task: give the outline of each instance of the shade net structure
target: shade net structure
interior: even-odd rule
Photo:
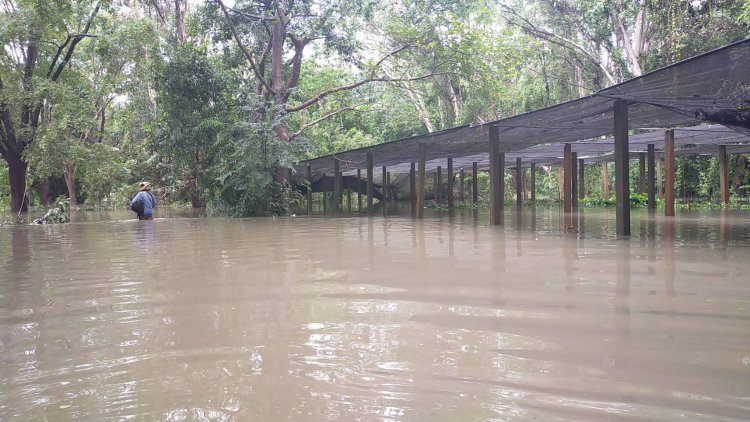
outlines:
[[[501,151],[506,153],[506,162],[515,166],[515,157],[521,157],[524,164],[556,165],[561,162],[563,144],[572,143],[580,158],[606,157],[612,150],[613,141],[602,139],[614,132],[614,107],[616,100],[628,103],[628,128],[647,132],[642,135],[630,135],[631,150],[645,151],[645,144],[663,142],[664,129],[716,123],[724,126],[677,132],[674,141],[680,145],[680,136],[691,137],[685,145],[716,145],[748,142],[750,131],[750,38],[691,58],[602,90],[590,96],[491,122],[468,125],[348,151],[301,162],[296,168],[297,174],[304,177],[309,167],[314,179],[324,175],[333,176],[334,161],[338,160],[343,175],[355,175],[358,168],[364,173],[367,165],[367,155],[371,153],[374,167],[386,166],[391,175],[408,174],[412,163],[417,161],[420,144],[425,148],[427,172],[434,172],[438,166],[446,166],[446,158],[452,158],[454,168],[470,168],[475,161],[481,169],[489,165],[489,126],[498,128]],[[375,171],[374,183],[379,183],[381,171]]]

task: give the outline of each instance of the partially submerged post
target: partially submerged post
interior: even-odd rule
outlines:
[[[655,148],[654,144],[647,144],[647,181],[648,203],[648,210],[655,210],[656,206],[655,178]]]
[[[564,149],[563,188],[563,208],[565,213],[572,212],[572,194],[571,190],[572,178],[572,161],[571,144],[564,144]]]
[[[478,163],[473,161],[472,166],[472,203],[477,206],[478,203]]]
[[[367,165],[367,204],[368,214],[372,214],[373,210],[373,198],[374,190],[373,181],[374,175],[373,162],[373,158],[372,153],[368,152],[366,155]]]
[[[646,163],[645,165],[646,158],[646,154],[640,151],[639,156],[639,193],[646,193]]]
[[[383,217],[387,216],[388,196],[388,190],[387,192],[388,186],[387,187],[388,175],[386,165],[382,165],[382,175],[381,192],[382,196],[381,203],[383,210]]]
[[[409,180],[410,192],[411,208],[411,212],[412,216],[416,216],[416,179],[415,162],[410,162],[410,173]]]
[[[307,213],[308,215],[312,215],[312,186],[313,182],[312,177],[312,173],[311,164],[307,163],[307,179],[308,183],[307,196],[306,194],[307,200]]]
[[[425,146],[421,144],[418,147],[418,170],[416,188],[416,218],[422,219],[424,216],[425,174],[426,173]]]
[[[571,163],[572,167],[571,172],[571,188],[572,208],[578,208],[578,165],[577,152],[571,152]]]
[[[521,157],[517,157],[516,160],[516,206],[518,209],[522,208],[523,200],[523,181],[522,166],[522,162]]]
[[[453,162],[453,158],[447,158],[447,172],[446,176],[447,180],[447,192],[446,194],[447,198],[448,208],[454,208],[454,203],[453,192],[454,184]]]
[[[357,169],[357,194],[358,212],[362,212],[362,197],[361,192],[362,190],[361,169]]]
[[[628,126],[628,102],[621,100],[614,101],[614,150],[615,172],[616,210],[616,231],[618,235],[630,236],[630,202],[629,179],[629,149]]]
[[[341,210],[342,206],[341,202],[342,194],[342,178],[340,170],[340,163],[338,159],[334,158],[334,181],[333,204],[333,210],[334,214],[338,214]]]
[[[665,173],[664,178],[665,212],[665,216],[675,216],[674,191],[674,129],[667,129],[665,133],[664,161]]]
[[[584,165],[584,159],[580,158],[582,159],[578,159],[578,187],[579,189],[578,194],[579,200],[585,199],[585,189],[584,178],[585,174]]]
[[[530,171],[531,175],[530,182],[530,198],[533,206],[534,204],[535,206],[536,198],[536,165],[535,163],[531,163],[531,167]]]
[[[465,183],[464,179],[465,177],[465,173],[464,168],[461,168],[459,172],[459,201],[463,204],[465,201]]]
[[[609,200],[610,195],[609,188],[609,181],[608,162],[603,160],[602,175],[602,196],[604,200]]]
[[[442,168],[441,166],[437,166],[437,171],[435,175],[435,201],[436,203],[440,203],[442,199],[441,195],[442,173]]]
[[[729,205],[729,184],[728,161],[728,157],[726,147],[726,145],[719,145],[719,168],[720,180],[721,202],[725,205]]]
[[[498,128],[494,126],[490,126],[489,134],[490,166],[490,207],[491,221],[493,225],[503,225],[504,196],[504,174],[505,156],[504,152],[500,152],[499,137],[499,132]]]

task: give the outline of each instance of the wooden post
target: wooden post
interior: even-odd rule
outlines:
[[[521,157],[517,157],[516,160],[516,206],[518,209],[522,208],[523,202],[523,181],[522,166],[522,162]]]
[[[309,185],[307,191],[307,213],[308,215],[312,215],[312,183],[313,185],[312,175],[311,164],[308,163],[307,168],[307,178]]]
[[[362,212],[362,197],[361,192],[362,188],[361,179],[361,169],[357,169],[357,194],[358,212]]]
[[[720,182],[721,200],[723,204],[728,205],[730,196],[729,193],[729,184],[728,161],[728,157],[726,147],[725,145],[719,145],[719,168]]]
[[[572,161],[571,144],[564,144],[564,158],[563,181],[563,198],[564,212],[568,213],[572,211],[572,195],[571,191],[572,181]]]
[[[350,212],[352,211],[352,194],[351,189],[346,189],[345,192],[346,192],[347,204],[347,211]]]
[[[659,158],[657,161],[656,174],[656,179],[657,195],[661,198],[663,198],[663,194],[664,192],[663,187],[662,172],[663,158]]]
[[[608,162],[603,160],[602,175],[602,196],[604,200],[609,200],[610,195],[609,188],[609,181]]]
[[[493,225],[503,225],[504,194],[504,172],[505,156],[504,152],[500,152],[499,133],[499,129],[494,126],[490,126],[489,134],[490,164],[490,207],[491,221]]]
[[[438,185],[439,187],[438,175],[437,170],[433,175],[433,199],[437,205],[438,202]]]
[[[630,198],[629,175],[629,149],[628,126],[628,103],[622,100],[615,100],[614,105],[614,142],[615,174],[616,208],[616,229],[617,235],[630,236]]]
[[[368,152],[366,156],[367,164],[367,204],[368,214],[372,214],[373,210],[373,200],[374,188],[373,181],[374,175],[373,162],[373,158],[372,153]]]
[[[656,206],[655,178],[655,148],[654,144],[647,144],[647,182],[648,204],[648,209],[655,210]]]
[[[665,175],[664,173],[665,216],[675,216],[674,190],[674,174],[675,170],[674,163],[674,131],[671,129],[665,131],[664,164]]]
[[[571,162],[572,166],[571,175],[571,188],[572,208],[578,208],[578,165],[577,152],[571,152]]]
[[[415,162],[411,162],[410,165],[409,187],[410,189],[411,211],[412,216],[416,216],[416,177]]]
[[[646,163],[645,165],[646,158],[646,154],[640,151],[639,156],[639,193],[646,193]]]
[[[459,199],[462,204],[465,202],[465,173],[464,168],[461,168],[459,172]]]
[[[425,158],[426,154],[424,145],[420,144],[418,147],[418,170],[416,188],[416,218],[420,219],[424,218],[425,186],[426,160]]]
[[[333,203],[333,213],[338,214],[341,210],[342,206],[341,202],[342,194],[342,181],[340,169],[340,163],[338,159],[334,158],[334,180]]]
[[[531,176],[530,183],[530,198],[533,205],[535,205],[536,199],[536,165],[535,163],[531,163],[530,176]]]
[[[436,203],[438,203],[442,202],[442,194],[441,190],[442,178],[442,168],[443,167],[439,166],[437,167],[436,180],[435,193],[436,199]]]
[[[584,178],[585,174],[584,165],[584,159],[578,159],[578,185],[579,189],[578,194],[579,200],[585,198],[585,189]]]
[[[388,176],[387,172],[387,168],[384,164],[382,167],[382,182],[381,187],[382,199],[381,203],[383,210],[383,217],[387,216],[388,197],[387,184]]]
[[[478,204],[478,163],[473,161],[472,166],[472,203],[476,205],[477,204]]]
[[[454,207],[454,200],[453,195],[454,185],[453,158],[447,158],[447,172],[446,176],[447,180],[447,201],[449,209]]]
[[[327,187],[325,183],[325,174],[322,174],[323,183],[322,200],[323,213],[326,214],[327,212]]]

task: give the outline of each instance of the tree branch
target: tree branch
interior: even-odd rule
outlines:
[[[594,64],[602,71],[611,84],[615,84],[617,83],[615,79],[596,57],[595,57],[582,46],[572,40],[568,39],[556,34],[539,29],[528,20],[511,11],[511,13],[526,23],[524,24],[520,24],[507,19],[508,23],[519,27],[525,32],[537,38],[543,39],[567,49],[576,50],[584,54]]]
[[[303,131],[316,124],[328,119],[345,111],[351,110],[355,110],[355,107],[345,107],[338,110],[324,114],[324,115],[301,126],[298,130],[290,135],[288,141],[291,141],[300,135]]]
[[[226,6],[225,6],[221,0],[216,0],[222,9],[238,46],[248,61],[252,69],[256,76],[259,80],[266,88],[270,93],[276,93],[273,89],[264,78],[259,71],[250,53],[244,45],[241,40],[234,24],[232,21]]]
[[[96,5],[85,25],[83,30],[81,33],[74,35],[63,60],[59,64],[54,74],[51,79],[53,81],[57,80],[65,67],[72,57],[74,51],[78,43],[86,37],[93,37],[88,34],[91,24],[99,11],[101,2],[99,0]]]
[[[423,79],[437,75],[439,73],[431,72],[430,74],[414,78],[396,79],[384,77],[376,77],[376,70],[385,60],[406,49],[410,46],[403,46],[389,53],[378,61],[375,65],[375,68],[370,72],[370,76],[361,80],[348,85],[341,86],[332,88],[319,93],[313,97],[295,106],[287,106],[285,110],[288,113],[299,111],[317,103],[324,98],[331,95],[339,92],[351,90],[371,82],[386,82],[407,81]]]

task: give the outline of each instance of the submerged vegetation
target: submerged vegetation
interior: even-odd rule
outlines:
[[[65,195],[73,206],[122,206],[138,181],[149,180],[164,203],[205,207],[209,212],[238,216],[284,214],[302,199],[290,184],[288,170],[299,160],[469,123],[489,121],[576,98],[681,59],[749,36],[750,4],[741,0],[548,1],[450,0],[332,0],[310,1],[64,0],[55,2],[8,0],[0,10],[0,152],[0,207],[19,211]],[[717,201],[718,193],[717,158],[689,157],[677,160],[676,195],[687,200]],[[748,196],[748,157],[733,155],[729,174],[735,203]],[[587,166],[585,204],[603,206],[600,165]],[[538,199],[556,200],[557,171],[544,168],[537,175]],[[507,192],[515,184],[509,174]],[[636,181],[637,165],[630,175]]]

